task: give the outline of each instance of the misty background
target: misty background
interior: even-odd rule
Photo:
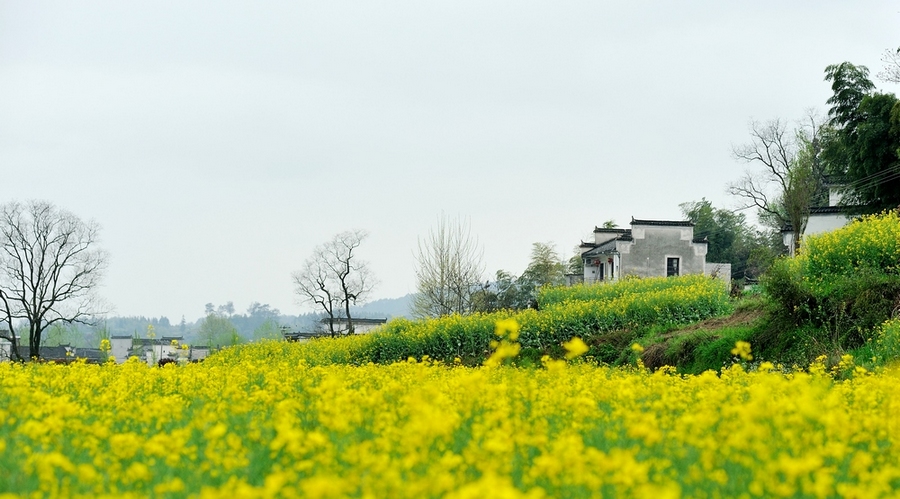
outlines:
[[[232,303],[239,316],[256,302],[279,310],[284,324],[300,327],[313,309],[297,302],[290,277],[317,246],[343,230],[364,229],[371,235],[359,250],[380,282],[372,300],[401,298],[415,291],[415,248],[442,214],[467,218],[483,249],[486,276],[502,268],[517,273],[526,267],[532,242],[552,241],[563,257],[605,220],[682,219],[678,204],[707,198],[717,207],[734,208],[740,203],[725,193],[725,185],[739,177],[745,166],[731,157],[731,146],[745,142],[750,119],[800,119],[807,108],[824,109],[831,90],[822,77],[825,66],[847,60],[878,72],[882,51],[899,46],[900,7],[891,1],[827,2],[498,2],[104,2],[0,1],[0,201],[44,199],[102,226],[101,245],[111,256],[101,295],[110,303],[110,318],[135,318],[114,327],[126,333],[164,318],[173,330],[204,317],[205,305]]]

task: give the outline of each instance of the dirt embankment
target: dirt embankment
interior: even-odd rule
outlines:
[[[764,316],[765,312],[760,308],[753,308],[738,311],[728,316],[712,318],[663,334],[660,342],[647,346],[645,350],[641,355],[642,362],[650,369],[656,369],[665,365],[677,364],[680,359],[670,358],[667,352],[671,343],[678,338],[700,331],[715,331],[727,328],[745,326],[749,326]],[[713,341],[719,337],[715,336],[707,339]]]

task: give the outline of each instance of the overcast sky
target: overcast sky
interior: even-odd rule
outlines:
[[[749,119],[799,119],[810,106],[824,113],[830,89],[822,74],[826,65],[847,61],[868,66],[875,78],[884,49],[900,47],[900,4],[894,1],[606,2],[381,1],[261,2],[57,2],[0,0],[0,201],[44,199],[102,226],[102,246],[111,256],[102,294],[120,315],[167,316],[171,321],[199,319],[206,303],[233,301],[239,312],[255,300],[294,314],[310,310],[296,302],[290,278],[317,245],[347,229],[365,229],[371,234],[360,250],[381,282],[372,298],[393,298],[415,291],[415,247],[443,213],[468,219],[483,248],[487,275],[501,268],[517,274],[526,268],[532,242],[553,242],[565,257],[594,227],[611,218],[625,227],[631,218],[680,219],[679,203],[708,198],[716,207],[733,208],[738,205],[724,190],[746,168],[731,158],[731,146],[746,141]],[[897,93],[900,87],[875,81],[879,89]]]

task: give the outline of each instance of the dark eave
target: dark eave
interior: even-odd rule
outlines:
[[[859,208],[859,206],[821,206],[817,207],[810,207],[810,215],[819,214],[843,214],[853,210]]]
[[[387,319],[375,318],[353,318],[352,320],[355,325],[376,325],[385,324],[387,321]],[[347,322],[347,319],[342,317],[335,317],[334,319],[335,323],[343,323]],[[328,317],[320,319],[320,323],[327,324],[330,322]]]
[[[693,227],[694,223],[689,221],[681,220],[683,221],[660,220],[650,220],[636,219],[632,218],[631,225],[633,226],[637,225],[650,226],[679,227]]]

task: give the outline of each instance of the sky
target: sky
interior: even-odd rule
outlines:
[[[732,147],[747,142],[749,120],[799,120],[810,107],[824,115],[831,87],[823,79],[825,66],[846,61],[867,66],[879,90],[900,93],[898,86],[875,80],[884,50],[900,47],[900,5],[893,1],[613,2],[603,0],[546,2],[445,1],[191,2],[0,1],[0,203],[41,199],[102,226],[100,246],[110,257],[100,294],[112,306],[110,315],[199,319],[206,303],[232,302],[239,313],[256,301],[294,315],[312,310],[298,301],[290,277],[320,244],[349,229],[369,232],[359,252],[380,281],[370,298],[395,298],[415,291],[415,248],[442,216],[466,220],[482,248],[486,279],[502,268],[517,275],[527,267],[532,242],[550,242],[565,257],[607,219],[626,227],[630,219],[682,219],[679,204],[706,198],[719,208],[735,209],[741,204],[725,190],[747,168],[732,157]]]

